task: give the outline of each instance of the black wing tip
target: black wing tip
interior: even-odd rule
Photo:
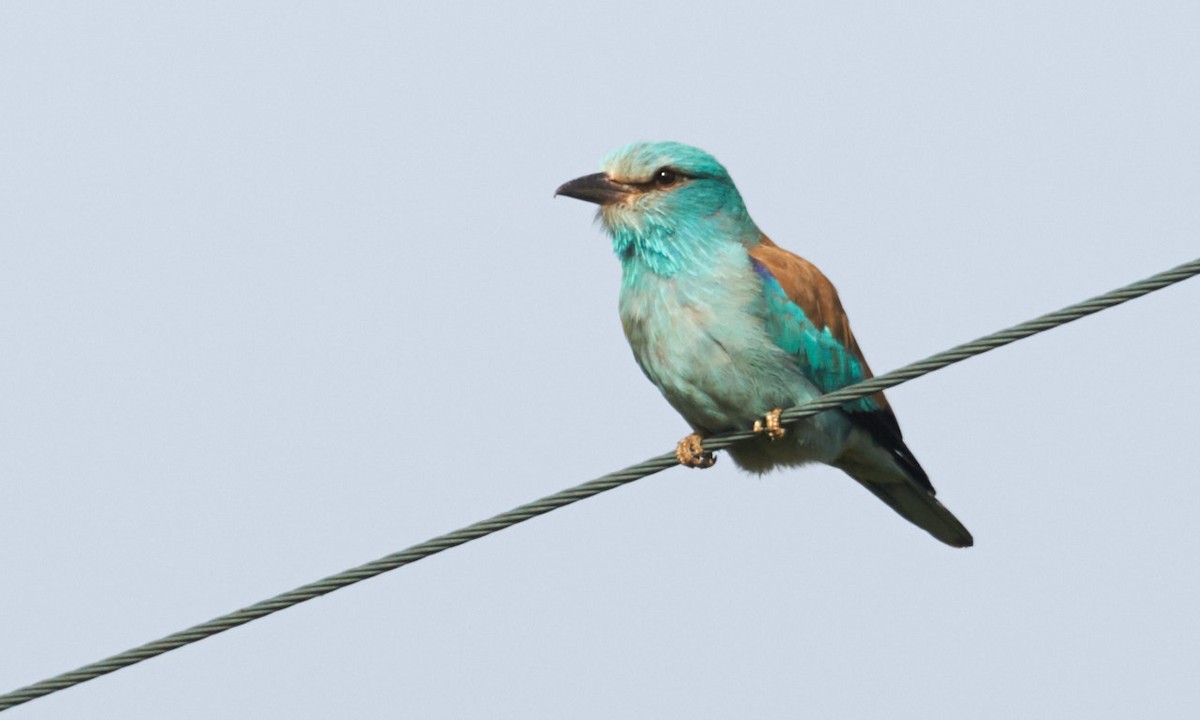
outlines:
[[[889,452],[899,467],[920,487],[927,491],[932,495],[936,495],[936,491],[928,475],[904,441],[894,416],[887,409],[868,412],[857,412],[849,413],[851,419],[871,435],[872,439]]]

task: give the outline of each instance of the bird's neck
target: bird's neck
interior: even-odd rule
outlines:
[[[624,286],[636,285],[646,274],[667,278],[683,275],[698,276],[709,274],[716,266],[725,262],[731,251],[743,252],[738,246],[747,249],[757,243],[761,233],[747,217],[734,219],[711,216],[696,222],[644,222],[637,226],[618,223],[608,224],[614,250],[622,265]]]

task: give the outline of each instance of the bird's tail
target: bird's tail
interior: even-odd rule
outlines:
[[[974,539],[963,524],[935,498],[936,492],[926,473],[902,439],[898,425],[890,412],[856,413],[851,416],[856,425],[845,453],[833,464],[847,473],[900,515],[944,543],[954,547],[971,547]]]
[[[872,472],[870,478],[857,469],[847,473],[904,518],[926,531],[940,541],[954,547],[969,547],[973,545],[972,535],[965,527],[930,491],[918,486],[906,477],[902,479],[894,475],[884,478]]]

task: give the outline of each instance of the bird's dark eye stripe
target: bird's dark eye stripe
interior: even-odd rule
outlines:
[[[672,186],[695,177],[668,166],[664,166],[655,171],[648,180],[641,182],[635,184],[647,188]]]

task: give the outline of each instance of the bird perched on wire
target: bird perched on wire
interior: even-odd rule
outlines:
[[[780,411],[872,376],[833,285],[813,264],[773,243],[754,223],[726,169],[712,156],[697,148],[674,142],[641,142],[619,149],[603,159],[602,171],[560,185],[555,194],[595,203],[623,270],[619,307],[621,322],[639,366],[695,431],[679,442],[676,455],[683,466],[709,468],[716,459],[701,446],[704,436],[752,426],[760,436],[732,445],[727,451],[741,468],[760,473],[776,467],[821,462],[843,470],[905,518],[948,545],[965,548],[974,542],[966,527],[937,500],[929,478],[903,440],[898,422],[882,392],[781,427]]]

